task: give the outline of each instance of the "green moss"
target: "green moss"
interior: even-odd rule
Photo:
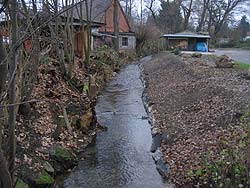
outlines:
[[[57,147],[55,153],[56,158],[60,160],[61,159],[67,160],[71,158],[70,155],[70,153],[65,149],[61,147]]]
[[[238,61],[234,62],[235,64],[234,68],[238,69],[249,70],[250,66],[250,64],[248,64],[241,62]]]
[[[15,187],[16,188],[29,188],[29,186],[21,180],[19,179],[18,179],[16,184]]]
[[[54,183],[54,179],[45,171],[42,171],[40,175],[39,174],[38,182],[37,183],[41,185],[50,185]]]

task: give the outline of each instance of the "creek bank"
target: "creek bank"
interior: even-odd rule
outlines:
[[[72,73],[72,77],[69,81],[61,74],[59,63],[56,59],[47,58],[46,62],[42,63],[39,67],[36,84],[34,86],[31,98],[36,100],[30,104],[20,106],[19,113],[17,119],[17,148],[16,163],[18,167],[16,175],[18,179],[18,187],[23,186],[36,187],[60,187],[56,179],[69,173],[78,163],[81,152],[95,141],[96,133],[107,129],[97,123],[95,111],[96,97],[104,85],[111,79],[130,56],[122,53],[123,62],[119,56],[120,55],[106,49],[101,49],[100,52],[93,53],[91,65],[89,71],[92,76],[90,80],[83,63],[81,59],[75,58],[74,68]]]
[[[147,108],[151,115],[152,131],[152,136],[156,135],[156,143],[151,149],[155,151],[160,142],[162,152],[164,160],[169,166],[170,172],[162,174],[178,187],[192,187],[196,185],[194,180],[190,177],[188,172],[195,172],[203,166],[202,158],[209,150],[216,154],[212,157],[218,156],[223,139],[227,141],[243,132],[240,123],[241,117],[247,110],[250,101],[249,92],[249,81],[242,78],[242,71],[231,68],[216,68],[215,63],[216,57],[212,56],[206,57],[193,57],[185,55],[180,57],[166,52],[155,55],[150,61],[142,62],[144,77],[146,84],[144,98],[147,104]],[[162,155],[158,154],[156,159]],[[162,133],[162,138],[158,135]]]
[[[167,174],[168,174],[170,170],[170,166],[168,164],[164,159],[163,152],[162,154],[161,148],[161,144],[162,142],[167,140],[168,136],[169,135],[163,134],[162,134],[155,123],[155,119],[153,114],[152,111],[152,107],[153,103],[151,103],[147,94],[146,89],[148,84],[144,78],[145,74],[143,66],[143,64],[151,61],[154,56],[155,55],[151,55],[145,57],[140,60],[139,65],[141,73],[141,74],[140,78],[143,84],[144,89],[142,95],[142,99],[144,106],[145,109],[148,116],[147,120],[151,126],[151,130],[152,142],[150,150],[153,154],[152,157],[156,165],[156,168],[161,175],[165,178]]]

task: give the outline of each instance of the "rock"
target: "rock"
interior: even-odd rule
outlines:
[[[155,135],[159,134],[159,131],[157,127],[153,127],[151,130],[152,137],[157,136]]]
[[[217,68],[233,68],[233,66],[234,64],[232,59],[225,55],[220,56],[219,58],[215,63]]]
[[[165,161],[162,153],[159,147],[154,154],[152,156],[155,162],[156,166],[156,168],[161,175],[163,176],[170,172],[170,167]]]
[[[201,58],[202,56],[202,54],[200,53],[194,53],[190,56],[196,58]]]
[[[41,187],[48,187],[48,186],[53,184],[54,182],[53,176],[52,178],[46,171],[42,171],[38,176],[37,181],[36,179],[36,183],[38,186],[36,187],[40,187],[41,184]]]
[[[53,167],[56,174],[60,174],[69,169],[71,169],[77,165],[77,160],[75,156],[66,149],[61,146],[55,145],[57,146],[53,146],[50,150],[50,154],[51,158],[53,161]]]
[[[91,127],[92,122],[94,117],[93,118],[93,114],[92,109],[90,109],[86,111],[80,118],[80,129],[84,131],[88,131]]]
[[[170,172],[170,166],[162,159],[160,160],[156,163],[156,168],[161,175],[164,176]]]
[[[163,155],[159,147],[154,154],[153,153],[152,157],[156,164],[157,162],[158,161],[162,158],[163,158]]]
[[[30,187],[34,188],[38,188],[51,187],[54,183],[55,179],[44,170],[41,170],[43,171],[37,173],[33,171],[31,171],[27,174],[26,174],[28,185],[29,183]]]
[[[54,173],[54,169],[50,163],[46,161],[46,162],[43,163],[43,166],[45,170],[49,173]]]
[[[243,73],[242,76],[243,79],[250,80],[250,73]]]
[[[140,119],[144,120],[148,120],[150,118],[147,116],[142,116],[142,118]]]
[[[68,150],[62,147],[58,146],[57,146],[55,150],[55,155],[54,155],[56,158],[56,160],[61,161],[70,159],[70,154]]]
[[[17,179],[17,181],[15,187],[16,188],[29,188],[29,185],[24,182],[20,179]]]
[[[29,103],[24,103],[26,104],[21,104],[19,107],[19,113],[23,115],[24,117],[29,118],[31,111],[31,107]]]
[[[162,135],[158,133],[158,135],[157,133],[154,137],[153,135],[151,149],[150,150],[151,152],[155,152],[157,149],[158,148],[161,146],[162,139]]]

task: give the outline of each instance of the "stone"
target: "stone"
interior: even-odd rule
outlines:
[[[53,184],[54,182],[53,176],[52,178],[46,171],[42,171],[38,176],[37,181],[36,179],[36,184],[39,185],[43,185],[45,187]]]
[[[164,159],[163,155],[160,149],[159,147],[153,155],[152,155],[154,162],[155,160],[156,168],[160,174],[164,176],[165,175],[170,172],[170,167],[166,162]]]
[[[163,155],[159,147],[154,154],[153,153],[152,157],[156,164],[157,162],[158,161],[162,158],[163,158]]]
[[[151,152],[155,152],[157,149],[158,148],[161,146],[162,139],[162,135],[158,133],[158,135],[157,133],[154,137],[153,135],[151,149],[150,150]]]
[[[49,173],[54,173],[55,170],[54,169],[50,163],[46,161],[46,162],[43,163],[43,166],[45,170]]]
[[[219,58],[215,63],[217,68],[233,68],[234,62],[233,64],[233,60],[229,57],[225,55],[220,56]]]
[[[43,170],[39,172],[34,172],[32,171],[28,174],[27,179],[28,183],[30,186],[31,187],[39,188],[50,187],[54,184],[54,180],[55,181],[53,177],[44,170]]]
[[[23,115],[24,117],[28,118],[30,115],[31,111],[31,107],[29,103],[24,103],[26,104],[21,104],[19,107],[19,113]]]
[[[16,183],[15,188],[29,188],[29,185],[24,182],[20,179],[17,179]]]
[[[161,175],[163,176],[169,173],[170,171],[170,166],[162,159],[160,160],[156,163],[156,168]]]
[[[55,155],[53,155],[57,158],[55,159],[61,161],[63,160],[67,160],[70,159],[70,154],[67,149],[63,148],[64,147],[57,146],[55,150]]]
[[[93,121],[93,116],[92,109],[90,109],[86,111],[80,118],[80,129],[84,131],[86,131],[90,129],[92,121]]]
[[[53,161],[53,167],[56,172],[56,174],[60,174],[69,169],[71,169],[75,166],[77,165],[77,160],[75,156],[66,149],[61,146],[55,145],[50,150],[50,154],[51,158]]]

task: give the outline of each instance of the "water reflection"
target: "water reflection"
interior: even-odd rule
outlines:
[[[99,122],[103,125],[108,127],[108,131],[99,133],[96,139],[96,145],[88,150],[86,153],[85,160],[81,161],[75,170],[65,182],[65,187],[70,188],[78,188],[82,187],[95,188],[164,188],[168,186],[162,180],[156,169],[150,152],[151,140],[150,126],[147,121],[141,118],[146,115],[141,98],[143,87],[139,78],[140,76],[140,71],[138,65],[129,65],[126,69],[119,74],[116,79],[113,80],[100,97],[96,109]]]

